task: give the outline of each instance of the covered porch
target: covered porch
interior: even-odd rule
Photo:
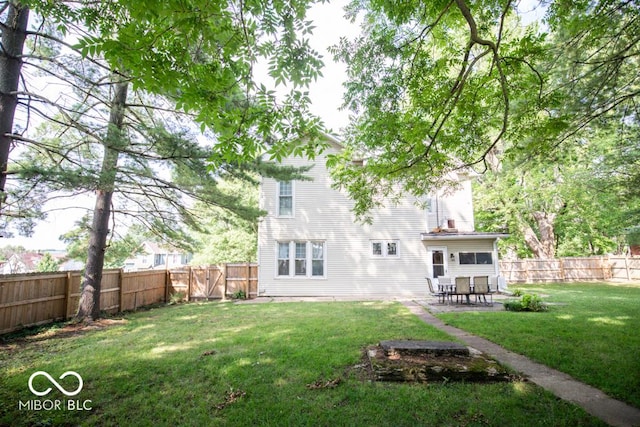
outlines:
[[[488,277],[489,288],[495,293],[506,289],[506,283],[499,270],[497,242],[501,238],[507,237],[509,234],[497,233],[465,232],[451,231],[440,231],[436,232],[422,233],[421,238],[427,253],[427,272],[426,277],[431,279],[435,286],[455,285],[457,278],[469,278],[473,287],[474,277]]]

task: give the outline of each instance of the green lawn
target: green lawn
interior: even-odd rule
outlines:
[[[561,371],[598,388],[610,395],[640,408],[640,286],[593,283],[514,286],[509,287],[544,296],[543,300],[551,303],[548,312],[533,313],[527,312],[485,312],[448,313],[437,316],[447,323],[484,337],[509,349]]]
[[[213,302],[168,307],[127,315],[122,322],[108,327],[66,336],[54,327],[38,335],[0,344],[0,425],[96,425],[141,426],[172,425],[371,426],[392,425],[487,426],[579,426],[604,425],[580,409],[527,382],[503,384],[396,384],[370,382],[359,369],[362,348],[383,339],[419,339],[448,340],[447,336],[420,321],[399,304],[382,302],[245,304],[217,303]],[[78,372],[84,380],[84,387],[78,396],[66,398],[55,388],[45,399],[74,399],[88,403],[89,411],[31,411],[19,408],[20,403],[34,398],[27,386],[30,375],[36,371],[46,371],[56,378],[69,369]],[[33,381],[37,391],[52,386],[42,376]],[[59,381],[69,390],[78,384],[65,379]],[[308,387],[327,384],[338,383],[336,387]]]

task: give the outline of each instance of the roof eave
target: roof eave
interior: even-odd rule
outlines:
[[[477,233],[471,234],[449,233],[422,233],[421,236],[422,241],[436,241],[459,240],[496,240],[501,238],[505,238],[510,236],[509,234],[501,233]]]

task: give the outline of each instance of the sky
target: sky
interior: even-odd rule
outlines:
[[[338,111],[342,101],[343,88],[342,84],[346,78],[346,66],[333,61],[332,56],[327,50],[328,47],[338,43],[341,36],[354,37],[357,33],[359,28],[345,19],[343,9],[348,0],[333,0],[329,3],[317,4],[309,11],[309,18],[313,20],[316,27],[310,41],[313,48],[322,54],[324,63],[323,76],[309,87],[309,95],[313,101],[312,112],[322,118],[327,128],[337,132],[347,125],[348,113]],[[66,244],[59,240],[59,236],[73,228],[75,223],[93,204],[92,198],[88,196],[81,199],[60,201],[49,207],[55,209],[48,216],[47,221],[42,221],[35,227],[33,236],[29,238],[21,237],[17,235],[13,238],[0,238],[0,247],[11,245],[20,245],[29,250],[46,249],[65,250]],[[84,209],[73,208],[81,205]]]

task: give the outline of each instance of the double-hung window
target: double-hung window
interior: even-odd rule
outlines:
[[[278,210],[277,215],[280,217],[293,217],[293,181],[278,181]]]
[[[307,244],[304,242],[295,242],[295,276],[306,276],[307,272]]]
[[[278,243],[278,276],[289,275],[290,265],[290,246],[289,241],[285,243]]]
[[[312,266],[312,276],[317,277],[323,277],[325,268],[324,265],[325,260],[324,258],[325,246],[323,242],[311,242]]]
[[[321,278],[325,277],[326,267],[326,249],[324,241],[286,241],[284,242],[278,242],[277,267],[277,273],[278,277],[315,278]]]

